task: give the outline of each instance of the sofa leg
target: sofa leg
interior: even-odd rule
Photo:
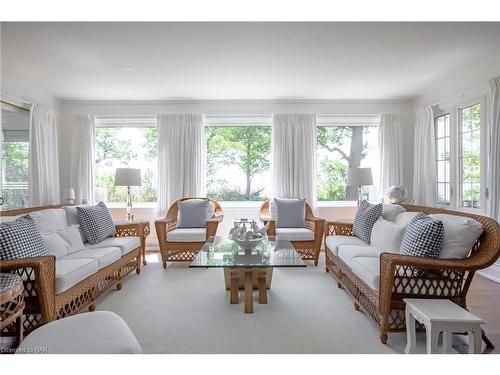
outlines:
[[[122,288],[122,283],[120,282],[116,284],[116,288],[117,290],[121,290]]]
[[[317,266],[318,266],[318,260],[314,260],[314,265]]]
[[[329,273],[329,271],[328,267],[325,267],[325,272],[328,273]]]
[[[382,344],[387,344],[388,338],[388,333],[386,331],[382,331],[381,329],[380,336],[380,340]]]
[[[140,275],[139,274],[141,273],[141,268],[139,265],[136,269],[136,274]]]
[[[165,261],[163,261],[163,268],[166,269],[167,269],[167,262]]]
[[[356,311],[360,311],[360,307],[358,303],[357,305],[356,301],[354,304],[354,308]]]
[[[95,304],[91,304],[90,306],[89,304],[88,311],[91,312],[95,311],[96,307]]]
[[[342,288],[342,286],[340,282],[337,282],[337,286],[338,288]]]

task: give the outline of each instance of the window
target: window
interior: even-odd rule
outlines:
[[[436,149],[437,161],[437,203],[440,205],[450,205],[450,191],[451,187],[450,166],[450,137],[450,114],[445,114],[436,118],[435,119]]]
[[[481,132],[481,104],[475,104],[459,110],[460,132],[460,143],[461,147],[460,158],[461,204],[462,207],[481,208],[480,198],[481,184],[481,154],[480,150]]]
[[[221,201],[262,201],[268,198],[270,194],[270,173],[271,127],[260,124],[244,125],[232,124],[225,124],[221,126],[212,126],[209,122],[205,128],[206,160],[206,190],[208,196]]]
[[[371,167],[374,181],[378,175],[378,126],[364,126],[356,124],[355,125],[327,126],[318,126],[317,131],[317,201],[357,201],[358,197],[357,187],[346,186],[347,170],[355,167]],[[378,200],[375,186],[367,186],[362,188],[362,195],[369,200]]]
[[[95,167],[95,201],[104,201],[110,203],[126,202],[127,187],[114,187],[115,170],[120,167],[141,168],[142,186],[132,188],[133,202],[157,202],[157,127],[112,126],[108,127],[96,126],[95,141],[96,162]]]
[[[2,145],[2,201],[2,207],[6,209],[24,207],[28,207],[28,183],[29,179],[28,168],[29,142],[3,142]]]
[[[484,99],[479,99],[467,102],[462,105],[449,108],[444,113],[440,113],[435,118],[437,178],[437,205],[458,209],[482,210],[483,205],[484,174],[483,169],[485,164],[481,162],[482,153],[481,153],[483,138],[481,134],[484,121]]]
[[[29,205],[29,127],[29,112],[28,108],[25,104],[21,103],[16,104],[0,101],[1,134],[0,153],[0,201],[2,209],[24,208]]]

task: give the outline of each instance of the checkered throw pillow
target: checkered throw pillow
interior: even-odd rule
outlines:
[[[48,255],[48,251],[43,239],[35,222],[28,214],[13,221],[0,224],[0,260],[33,257]]]
[[[80,227],[87,241],[91,244],[97,244],[106,238],[114,235],[116,231],[112,218],[106,206],[103,202],[99,202],[96,206],[79,206],[76,208]]]
[[[372,230],[374,224],[382,214],[382,203],[374,205],[371,204],[364,199],[359,206],[356,213],[353,225],[353,234],[357,237],[361,239],[365,242],[369,244]]]
[[[439,257],[444,236],[444,228],[443,223],[439,220],[434,219],[423,213],[418,213],[411,221],[406,229],[400,249],[400,253],[406,255],[435,258]]]

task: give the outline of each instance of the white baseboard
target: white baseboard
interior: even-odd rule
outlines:
[[[500,283],[500,264],[498,263],[493,264],[495,265],[490,266],[490,267],[477,272],[480,275],[486,278],[495,282]]]

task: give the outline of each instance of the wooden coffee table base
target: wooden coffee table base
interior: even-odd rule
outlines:
[[[245,313],[253,313],[253,293],[254,289],[258,289],[259,293],[259,304],[267,304],[267,289],[270,289],[272,278],[272,268],[224,268],[225,289],[230,291],[230,304],[239,304],[239,290],[244,289],[244,309]]]

